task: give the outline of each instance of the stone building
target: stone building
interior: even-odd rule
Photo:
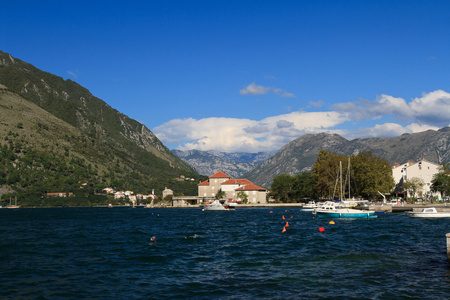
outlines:
[[[218,191],[222,190],[225,194],[224,198],[230,199],[238,202],[243,200],[238,198],[238,193],[241,191],[246,194],[249,203],[266,203],[267,190],[254,184],[250,181],[246,179],[234,179],[222,172],[218,172],[211,176],[210,176],[208,180],[201,182],[198,186],[198,198],[206,202],[214,199]]]

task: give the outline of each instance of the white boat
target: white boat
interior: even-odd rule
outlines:
[[[202,210],[207,211],[217,211],[234,210],[237,204],[236,203],[226,202],[223,204],[221,204],[219,200],[215,199],[212,203],[208,203],[203,206]]]
[[[438,212],[435,207],[426,207],[428,208],[423,208],[422,211],[418,212],[414,212],[414,211],[405,213],[411,218],[439,218],[450,217],[450,212]]]
[[[376,218],[375,211],[366,211],[355,209],[343,207],[340,201],[339,202],[333,201],[326,201],[312,212],[319,218]]]
[[[320,206],[314,201],[309,201],[307,204],[303,205],[301,209],[299,210],[304,211],[313,211]]]

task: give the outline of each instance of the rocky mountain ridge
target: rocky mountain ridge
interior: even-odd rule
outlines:
[[[386,160],[392,165],[396,163],[404,163],[410,160],[417,161],[421,159],[426,159],[432,162],[439,164],[443,162],[450,162],[450,128],[446,127],[437,131],[431,130],[410,134],[404,134],[398,137],[390,138],[383,137],[348,140],[336,134],[329,134],[325,133],[315,134],[307,134],[292,141],[284,146],[272,156],[257,166],[245,175],[246,178],[264,187],[269,187],[274,177],[281,174],[295,175],[310,170],[313,166],[320,150],[325,150],[342,155],[349,155],[356,154],[367,151],[372,151],[373,154]]]
[[[216,151],[212,151],[189,150],[185,151],[177,150],[172,150],[172,152],[187,163],[194,167],[199,174],[207,176],[210,176],[219,171],[221,171],[234,178],[242,178],[243,175],[251,170],[258,164],[264,161],[274,153],[263,152],[257,153],[229,153]]]

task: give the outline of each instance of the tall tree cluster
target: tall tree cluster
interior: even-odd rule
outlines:
[[[286,174],[282,174],[275,177],[271,186],[270,196],[281,202],[299,202],[311,198],[317,198],[328,199],[332,198],[339,199],[341,192],[344,198],[352,198],[376,199],[380,193],[387,194],[392,190],[395,185],[392,175],[392,169],[388,162],[380,158],[373,155],[372,152],[363,152],[349,157],[329,152],[322,149],[319,153],[312,171],[294,176]]]

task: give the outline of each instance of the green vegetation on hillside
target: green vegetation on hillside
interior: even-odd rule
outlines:
[[[130,190],[136,193],[149,194],[153,189],[158,196],[166,187],[172,189],[176,195],[197,195],[197,182],[203,178],[193,168],[171,153],[150,130],[140,123],[127,117],[92,95],[88,90],[73,82],[40,70],[29,64],[12,58],[7,54],[0,51],[0,149],[0,194],[8,190],[15,193],[3,195],[3,200],[18,196],[19,203],[25,199],[44,199],[47,192],[73,192],[76,198],[90,198],[89,203],[105,202],[105,196],[100,200],[93,196],[101,192],[103,188],[110,187],[116,190]],[[182,177],[193,179],[185,181]]]

